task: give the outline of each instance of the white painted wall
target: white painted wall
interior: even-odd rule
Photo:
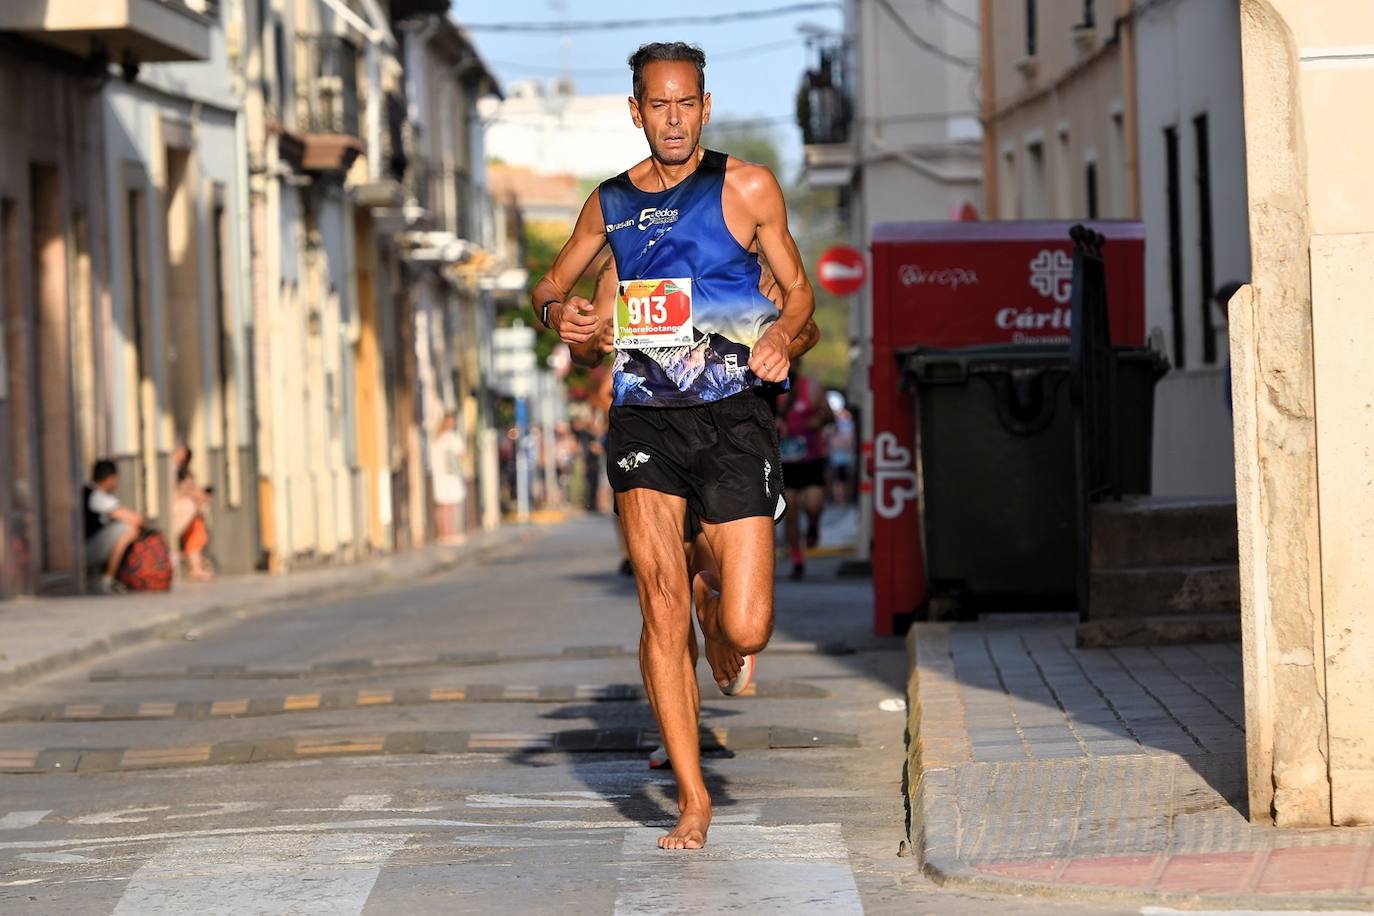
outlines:
[[[1174,0],[1143,9],[1137,19],[1141,213],[1146,226],[1146,329],[1160,328],[1169,354],[1173,359],[1165,141],[1164,127],[1175,124],[1179,135],[1184,364],[1159,383],[1156,396],[1154,466],[1154,491],[1163,495],[1230,495],[1235,490],[1230,414],[1226,398],[1227,348],[1224,317],[1203,300],[1195,116],[1208,114],[1215,285],[1248,279],[1250,270],[1238,4],[1203,0]],[[1212,308],[1217,339],[1217,363],[1203,364],[1203,307]]]
[[[629,90],[623,95],[579,96],[513,94],[527,90],[517,85],[506,100],[484,99],[479,109],[486,126],[484,146],[488,157],[548,174],[569,173],[582,177],[605,179],[625,170],[648,155],[643,132],[632,123],[628,107]],[[709,125],[706,136],[709,146]]]
[[[213,184],[223,186],[227,225],[223,241],[227,304],[237,334],[231,352],[235,362],[235,378],[245,386],[243,325],[250,310],[246,285],[234,281],[247,255],[240,251],[238,232],[241,168],[235,109],[213,107],[198,100],[165,94],[140,82],[133,84],[111,79],[102,95],[105,136],[107,212],[111,240],[126,238],[124,196],[130,188],[121,179],[126,164],[135,164],[147,178],[144,196],[146,237],[141,240],[143,276],[154,320],[151,341],[154,354],[166,351],[161,310],[165,301],[166,253],[164,202],[154,186],[165,155],[160,124],[167,122],[191,125],[197,184],[196,214],[200,273],[199,303],[202,329],[214,327],[210,252],[212,204],[208,191]],[[118,455],[137,451],[135,425],[129,411],[135,400],[128,387],[136,370],[125,357],[132,357],[128,267],[121,245],[114,245],[109,260],[110,296],[114,319],[110,344],[112,425],[111,446]],[[205,402],[210,411],[219,411],[209,370],[214,364],[213,337],[202,333],[202,365],[207,368]],[[251,441],[244,412],[238,414],[239,442]],[[165,384],[163,360],[154,359],[154,373],[159,389]],[[209,63],[175,65],[193,73],[213,65]],[[218,429],[211,430],[211,444],[218,445]],[[161,449],[171,445],[160,440]]]

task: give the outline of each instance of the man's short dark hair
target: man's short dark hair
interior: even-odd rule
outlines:
[[[659,61],[688,62],[695,66],[698,77],[698,96],[704,96],[704,71],[706,60],[704,52],[698,46],[682,42],[655,42],[642,45],[627,59],[632,72],[634,97],[638,100],[643,100],[645,90],[643,70],[648,63]]]
[[[108,459],[99,459],[94,463],[92,471],[92,483],[99,483],[117,474],[117,468],[114,462]]]

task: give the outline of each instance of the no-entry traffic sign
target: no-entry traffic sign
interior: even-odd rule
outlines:
[[[823,253],[817,262],[817,275],[820,285],[831,294],[842,296],[851,295],[862,289],[867,278],[867,267],[865,258],[862,252],[850,246],[833,246]]]

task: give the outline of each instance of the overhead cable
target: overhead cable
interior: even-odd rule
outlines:
[[[976,70],[978,66],[977,61],[966,59],[953,54],[916,32],[893,6],[890,0],[877,0],[878,4],[884,8],[900,29],[914,44],[931,54],[953,65],[972,70]]]
[[[803,2],[759,10],[742,10],[726,13],[659,17],[644,19],[617,19],[593,21],[534,21],[512,22],[464,22],[465,28],[474,31],[542,33],[555,33],[582,31],[602,31],[614,29],[651,27],[677,25],[711,25],[758,19],[771,18],[825,10],[842,9],[844,4],[836,0],[819,0],[819,2]]]

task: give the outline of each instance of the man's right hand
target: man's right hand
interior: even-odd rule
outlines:
[[[559,335],[562,340],[570,346],[584,344],[598,336],[599,326],[602,322],[593,312],[594,307],[591,302],[581,296],[571,296],[566,301],[550,307],[550,325]]]

